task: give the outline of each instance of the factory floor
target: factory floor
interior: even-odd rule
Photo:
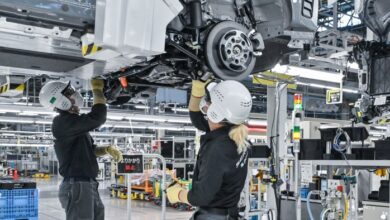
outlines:
[[[62,179],[52,178],[50,180],[38,179],[33,180],[37,182],[37,186],[40,190],[39,209],[39,220],[65,220],[65,215],[64,210],[62,209],[57,196],[58,192],[58,187]],[[110,197],[110,193],[106,188],[112,183],[108,181],[99,181],[99,191],[103,202],[105,206],[105,219],[122,220],[127,220],[127,201],[120,199]],[[161,207],[154,205],[153,202],[145,202],[132,200],[132,207],[131,220],[156,220],[160,219],[161,211]],[[189,220],[193,212],[176,210],[167,206],[166,217],[167,220]]]

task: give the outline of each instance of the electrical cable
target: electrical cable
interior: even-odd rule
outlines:
[[[332,210],[328,208],[328,209],[323,210],[321,213],[320,220],[326,220],[325,217],[326,217],[326,213],[331,211]]]
[[[344,215],[343,220],[347,220],[347,219],[349,212],[349,201],[347,197],[346,193],[344,193],[345,207]]]
[[[340,153],[342,155],[348,166],[352,167],[349,162],[347,156],[346,158],[345,152],[346,152],[351,149],[351,141],[350,137],[347,132],[345,132],[342,128],[338,128],[338,129],[335,136],[333,140],[333,144],[332,145],[333,149]],[[345,145],[341,145],[341,139],[340,139],[343,135],[345,138],[346,143]]]
[[[339,127],[333,140],[333,143],[332,148],[341,153],[343,153],[349,149],[350,149],[351,145],[351,140],[349,136],[343,129],[340,128]],[[346,144],[344,145],[340,145],[341,140],[340,139],[341,136],[344,136],[346,140]]]
[[[316,195],[320,194],[320,191],[316,190],[313,190],[308,193],[306,201],[307,209],[310,220],[315,220],[311,210],[310,199],[312,194],[318,194]]]
[[[274,217],[273,212],[270,208],[267,213],[267,216],[269,220],[274,220]],[[270,219],[270,213],[272,217]]]

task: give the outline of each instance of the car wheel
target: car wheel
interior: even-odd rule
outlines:
[[[208,34],[205,47],[205,56],[208,66],[213,73],[218,77],[225,80],[242,80],[249,76],[253,71],[256,62],[256,58],[253,54],[253,46],[251,41],[248,36],[248,29],[238,23],[231,21],[223,21],[214,26]]]

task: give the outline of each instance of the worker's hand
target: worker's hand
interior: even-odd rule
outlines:
[[[213,75],[211,72],[207,71],[198,71],[192,75],[192,93],[191,91],[192,96],[199,98],[204,96],[205,94],[205,86],[210,79],[211,81],[211,79]]]
[[[102,79],[92,79],[91,82],[91,86],[92,90],[100,90],[102,91],[104,87],[104,80]]]
[[[382,177],[387,176],[387,169],[385,168],[380,168],[382,169],[377,169],[375,172],[376,175]]]
[[[191,95],[197,98],[201,98],[201,97],[205,96],[205,87],[207,83],[208,82],[199,81],[201,80],[193,80],[192,82],[192,86]]]
[[[106,104],[106,99],[103,92],[104,84],[104,80],[100,79],[92,79],[91,81],[91,85],[94,101],[93,99],[93,104]]]
[[[114,146],[110,146],[106,148],[106,150],[107,154],[108,154],[113,157],[113,159],[117,162],[121,162],[123,160],[123,156],[121,151]]]
[[[172,186],[171,186],[166,189],[167,197],[170,203],[173,204],[180,202],[181,202],[179,196],[180,192],[184,189],[180,186],[181,185],[177,183]]]

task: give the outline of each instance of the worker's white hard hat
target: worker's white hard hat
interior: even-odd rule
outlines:
[[[224,121],[229,123],[238,125],[244,123],[248,119],[252,106],[252,97],[250,93],[246,87],[239,82],[231,80],[227,80],[219,83],[211,83],[206,86],[206,97],[201,102],[200,107],[202,110],[206,102],[211,102],[207,109],[207,117],[211,122],[215,123],[219,123]]]
[[[75,90],[69,82],[68,83],[59,81],[52,81],[45,84],[42,88],[39,95],[40,102],[42,106],[49,108],[55,108],[66,111],[72,107],[72,103],[68,97],[71,97],[75,101],[74,105],[80,107],[83,105],[83,99],[80,93]]]

